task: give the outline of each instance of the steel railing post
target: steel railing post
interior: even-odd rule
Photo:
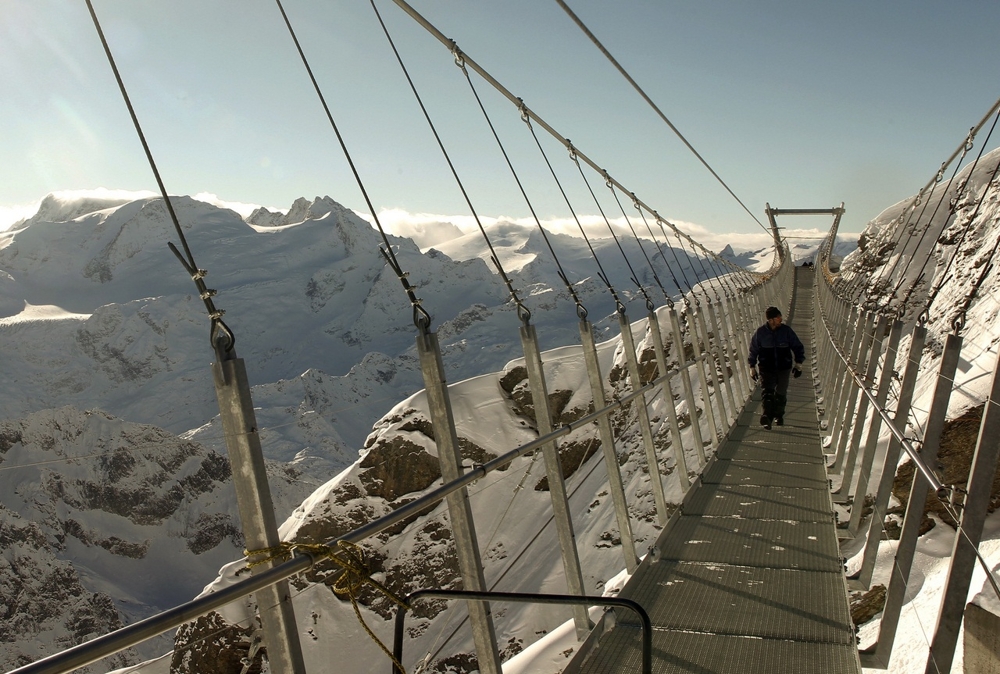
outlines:
[[[635,549],[617,454],[615,449],[614,438],[609,417],[605,413],[598,421],[601,445],[608,476],[609,486],[616,515],[625,563],[630,574],[638,567],[638,560]],[[606,398],[591,323],[585,319],[580,319],[579,328],[587,372],[593,398],[593,404],[596,411],[606,406]]]
[[[664,381],[661,388],[665,412],[670,429],[677,471],[683,491],[687,492],[691,484],[686,463],[686,459],[674,402],[671,383],[670,379]],[[649,317],[649,327],[656,357],[659,376],[664,376],[668,371],[663,341],[657,312],[651,311]],[[669,312],[673,313],[672,307]]]
[[[582,596],[586,594],[568,499],[556,443],[552,441],[542,447],[555,525],[560,546],[564,572],[569,593]],[[546,382],[535,327],[525,322],[520,329],[520,336],[539,436],[545,436],[553,431],[553,423]],[[573,615],[578,637],[582,638],[593,628],[585,606],[573,606]]]
[[[877,557],[884,515],[889,503],[892,485],[902,447],[900,441],[893,436],[889,441],[884,460],[872,516],[870,520],[862,565],[858,578],[859,584],[866,589],[870,587]],[[922,353],[926,337],[926,328],[918,325],[912,332],[910,345],[892,424],[905,429],[911,405]]]
[[[870,403],[868,396],[861,394],[860,388],[854,388],[860,397],[849,436],[849,446],[840,487],[833,493],[834,503],[846,503],[850,501],[852,483],[859,459],[858,455],[862,436],[870,428],[867,419]],[[873,386],[884,339],[886,319],[884,315],[880,315],[873,326],[869,351],[863,355],[863,360],[859,362],[859,368],[864,364],[863,384],[867,387]],[[854,504],[859,507],[864,504]],[[854,409],[852,405],[848,409]]]
[[[850,378],[847,374],[847,370],[851,367],[851,361],[844,362],[839,358],[831,358],[833,369],[831,380],[833,384],[832,394],[828,401],[827,409],[835,415],[830,432],[830,442],[828,447],[835,456],[829,472],[836,474],[841,472],[841,457],[837,454],[838,442],[846,417],[843,413],[845,405],[845,396],[848,391]],[[831,334],[831,339],[844,348],[844,353],[853,357],[855,350],[860,344],[863,331],[859,329],[862,317],[855,308],[851,309],[849,321],[856,327],[849,344],[838,335]],[[834,325],[833,329],[839,331],[842,327]]]
[[[738,416],[739,412],[733,390],[733,377],[729,373],[730,366],[727,361],[726,355],[728,340],[728,330],[724,328],[724,322],[720,323],[713,302],[707,302],[708,320],[716,339],[715,344],[715,351],[718,362],[718,372],[717,379],[722,390],[717,388],[717,396],[720,402],[720,407],[723,407],[722,396],[724,391],[729,410],[725,419],[727,428],[724,430],[724,434],[728,432],[728,429]],[[733,374],[735,376],[735,366],[732,366]]]
[[[705,464],[707,460],[704,447],[704,442],[702,434],[695,401],[685,348],[679,325],[678,312],[671,309],[670,315],[673,344],[676,350],[677,358],[685,400],[688,409],[695,447],[701,465]]]
[[[220,357],[212,366],[213,376],[246,546],[252,552],[273,549],[280,545],[275,515],[244,361],[231,351],[223,358],[219,350]],[[305,667],[287,580],[275,584],[259,589],[256,594],[269,666],[275,674],[305,674]],[[271,554],[271,558],[253,566],[253,574],[264,572],[283,561],[283,556]]]
[[[649,476],[657,511],[657,520],[661,525],[665,525],[669,516],[667,511],[666,500],[650,423],[645,394],[641,394],[634,402],[637,414],[637,419],[643,443]],[[622,344],[629,376],[631,390],[636,391],[642,387],[635,347],[634,338],[627,315],[623,312],[618,312],[621,331]]]
[[[854,427],[864,420],[858,420],[858,412],[860,390],[852,377],[845,377],[846,381],[845,386],[850,390],[846,406],[838,406],[837,411],[845,418],[840,425],[840,435],[836,438],[837,444],[837,451],[835,460],[830,472],[839,473],[845,470],[845,465],[851,466],[847,453],[848,442]],[[852,357],[849,367],[856,367],[859,371],[867,364],[871,345],[874,339],[874,315],[866,313],[861,327],[862,333],[856,357]],[[849,484],[850,480],[844,479],[841,485],[841,490],[845,481]],[[836,493],[841,493],[839,488]]]
[[[689,305],[686,312],[687,324],[691,341],[694,351],[694,360],[701,386],[703,405],[712,437],[709,449],[713,449],[718,446],[720,435],[720,425],[713,406],[709,385],[708,370],[706,362],[710,356],[710,352],[703,344],[702,340],[704,323],[700,320],[702,313],[700,306],[696,315],[694,309]],[[714,380],[714,364],[711,369]]]
[[[885,669],[889,662],[916,548],[916,544],[924,514],[929,484],[922,472],[915,467],[912,483],[906,507],[902,528],[893,563],[877,641],[873,650],[861,653],[862,665]],[[925,464],[929,466],[935,465],[962,345],[962,337],[950,333],[946,340],[940,363],[920,454]]]
[[[462,470],[462,459],[436,333],[423,331],[416,337],[416,342],[443,480],[449,482],[460,477]],[[481,558],[467,489],[463,487],[446,495],[458,561],[464,588],[475,591],[486,591],[486,586]],[[502,670],[492,616],[487,602],[470,600],[467,605],[481,672],[491,674],[501,674]]]
[[[977,551],[982,539],[985,521],[992,498],[992,488],[997,470],[998,456],[1000,452],[1000,414],[996,404],[1000,397],[1000,356],[995,364],[989,396],[985,403],[970,474],[967,483],[965,501],[959,524],[959,529],[955,534],[948,577],[942,597],[940,610],[925,672],[950,671],[958,639],[973,573],[977,559]],[[995,579],[988,579],[994,589],[998,588]],[[985,573],[992,574],[992,570],[987,568]]]
[[[860,526],[864,502],[867,495],[871,470],[874,463],[877,443],[881,432],[882,416],[878,413],[878,409],[884,409],[893,375],[903,324],[897,320],[891,325],[876,394],[875,410],[872,421],[868,429],[864,448],[862,454],[857,486],[852,500],[854,504],[852,508],[848,529],[852,535],[856,534]]]

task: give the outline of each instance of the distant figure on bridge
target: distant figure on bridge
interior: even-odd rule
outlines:
[[[772,422],[780,426],[784,423],[783,419],[787,398],[787,390],[792,372],[796,378],[802,375],[801,365],[805,359],[805,352],[803,344],[791,327],[782,323],[782,315],[779,309],[773,306],[766,309],[766,323],[756,330],[750,341],[748,358],[751,369],[751,377],[756,381],[758,377],[758,369],[762,389],[763,413],[760,420],[763,427],[770,430]]]

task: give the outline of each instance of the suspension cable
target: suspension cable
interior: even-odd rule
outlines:
[[[541,127],[566,148],[566,150],[588,165],[596,172],[603,175],[606,171],[558,132],[542,118],[524,104],[523,100],[516,96],[493,77],[472,58],[468,54],[463,52],[462,57],[466,65],[478,74],[516,107],[526,122],[530,120]],[[394,0],[392,1],[447,48],[451,52],[455,42],[446,36],[404,0]],[[625,193],[631,193],[624,185],[609,175],[608,177],[617,188]],[[654,209],[637,199],[640,204],[652,215],[659,217]],[[701,245],[689,238],[693,246],[705,248]],[[723,262],[734,269],[739,268],[728,261]],[[707,255],[716,255],[706,249]]]
[[[630,220],[618,196],[618,193],[611,182],[606,183],[614,198],[625,221],[633,235],[640,250],[647,263],[655,282],[665,296],[669,301],[669,297],[656,271],[654,266]],[[651,312],[654,307],[646,306]],[[647,296],[647,303],[649,301]]]
[[[569,8],[563,0],[555,0],[559,5],[633,87],[701,163],[763,230],[768,231],[765,225],[758,219],[709,164],[636,82],[611,54],[575,13]]]
[[[493,262],[510,295],[516,306],[519,318],[526,324],[530,318],[530,312],[520,299],[511,280],[505,271],[464,185],[424,104],[374,0],[370,0],[371,6],[387,39],[436,141],[487,245]],[[461,53],[455,44],[453,51],[456,63],[468,76]],[[499,139],[488,114],[486,119],[494,136],[499,144]],[[486,111],[473,86],[473,92],[485,116]]]
[[[965,296],[956,316],[953,320],[953,326],[956,332],[960,332],[964,326],[967,312],[971,305],[978,291],[982,286],[987,276],[994,266],[994,262],[1000,243],[1000,236],[998,236],[988,257],[984,262],[979,276],[975,282],[970,286],[971,290]],[[970,223],[976,218],[988,192],[1000,169],[1000,161],[998,161],[989,180],[984,187],[983,193],[977,203],[976,208],[970,218]],[[956,256],[958,252],[956,248]]]
[[[144,134],[91,0],[85,1],[123,99],[128,111],[176,233],[180,239],[184,254],[179,251],[173,243],[168,243],[169,247],[190,275],[208,312],[211,323],[210,334],[210,342],[221,360],[227,355],[232,353],[235,345],[235,335],[221,318],[225,311],[215,307],[212,297],[218,294],[216,290],[207,288],[204,281],[207,271],[198,267],[186,239]]]
[[[430,327],[431,317],[423,307],[420,299],[416,296],[415,289],[408,281],[408,272],[402,270],[359,173],[337,124],[328,105],[290,21],[280,0],[275,0],[290,35],[338,141],[383,241],[380,251],[389,266],[396,274],[412,306],[414,324],[422,334],[426,334]]]
[[[638,280],[638,276],[635,272],[627,255],[609,220],[581,166],[574,154],[571,154],[571,158],[576,166],[588,190],[591,195],[598,210],[603,219],[629,270],[633,282],[645,298],[647,308],[651,311],[654,306],[644,287]],[[604,173],[605,179],[608,174]],[[624,313],[620,308],[620,313]]]
[[[546,233],[533,209],[532,213],[535,217],[536,222],[546,244],[555,261],[557,268],[557,273],[564,283],[568,291],[576,304],[578,317],[582,320],[586,319],[589,311],[585,308],[568,278]],[[527,107],[522,104],[522,119],[527,126],[543,158],[551,173],[554,175],[553,169],[543,149],[531,122],[531,118],[527,111]]]
[[[946,197],[951,186],[957,174],[961,168],[961,162],[970,149],[971,134],[964,143],[962,156],[948,180],[934,208],[925,225],[924,234],[929,230],[940,207]],[[933,245],[926,254],[916,277],[901,300],[900,312],[904,312],[911,296],[924,275],[927,266],[933,254]],[[943,163],[934,180],[943,180],[943,171],[945,167]],[[939,229],[939,234],[947,226],[951,216],[949,215]]]
[[[976,159],[968,169],[966,177],[961,181],[955,194],[950,201],[950,214],[946,222],[957,216],[959,202],[964,196],[975,171],[1000,117],[1000,108],[989,131],[981,146]],[[948,279],[950,270],[968,233],[971,229],[974,218],[980,209],[978,204],[975,211],[964,227],[952,254],[940,276],[940,280],[932,291],[923,311],[928,314],[931,307],[942,287]],[[984,188],[982,198],[984,199],[988,190]],[[956,334],[959,326],[955,326]]]

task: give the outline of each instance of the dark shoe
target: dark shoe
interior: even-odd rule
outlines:
[[[774,423],[778,426],[783,426],[784,424],[783,417],[778,416],[775,420]]]
[[[766,429],[771,430],[771,418],[766,415],[762,415],[760,421],[762,426]]]

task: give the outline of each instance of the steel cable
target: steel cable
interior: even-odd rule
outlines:
[[[571,9],[566,4],[563,0],[555,0],[559,5],[615,67],[683,143],[712,175],[752,218],[761,228],[767,231],[766,227],[749,209],[685,137],[619,63]]]
[[[422,306],[421,301],[416,295],[415,289],[407,280],[408,272],[404,272],[397,259],[358,170],[348,149],[346,143],[334,118],[291,23],[280,0],[275,0],[282,17],[293,42],[340,146],[380,234],[384,245],[380,249],[382,255],[399,280],[412,306],[414,324],[421,333],[426,333],[430,328],[431,316]]]

